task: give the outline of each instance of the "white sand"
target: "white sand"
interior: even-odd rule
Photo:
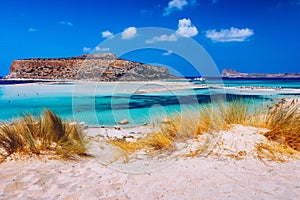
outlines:
[[[107,199],[300,199],[300,159],[284,163],[270,162],[266,163],[259,161],[255,154],[255,144],[266,139],[257,133],[262,130],[250,127],[234,126],[231,130],[221,132],[215,148],[210,154],[202,157],[187,158],[181,157],[163,168],[152,172],[136,174],[118,170],[112,168],[113,164],[107,165],[101,164],[101,158],[86,158],[75,161],[69,161],[49,160],[45,157],[38,159],[31,158],[19,161],[8,160],[0,165],[0,199]],[[246,154],[240,159],[231,158],[228,154],[234,154],[244,150]],[[130,165],[130,162],[122,165]]]
[[[154,131],[158,129],[157,128],[149,126],[145,126],[127,127],[123,125],[119,126],[114,126],[116,127],[120,127],[120,130],[119,130],[115,128],[109,128],[103,127],[105,128],[95,127],[89,127],[87,131],[89,136],[98,136],[108,138],[122,138],[125,136],[133,136],[134,138],[138,138],[142,136],[143,134],[147,133],[156,132]]]
[[[86,82],[82,81],[76,81],[72,82],[61,82],[65,84],[60,84],[53,82],[33,83],[2,85],[1,86],[5,98],[11,98],[15,96],[19,95],[23,97],[34,96],[37,94],[42,95],[70,96],[75,95],[97,95],[120,94],[118,93],[127,94],[147,94],[165,92],[172,92],[176,91],[180,95],[182,90],[193,89],[200,89],[213,87],[215,90],[219,90],[221,93],[224,92],[236,94],[242,93],[249,94],[268,94],[272,93],[277,94],[277,93],[284,94],[299,94],[300,90],[298,89],[282,89],[274,88],[252,87],[229,87],[221,86],[210,84],[197,84],[190,82],[166,82],[162,81],[128,82],[94,82],[90,81]],[[192,91],[184,91],[189,93],[193,94]]]
[[[259,87],[251,86],[247,87],[243,86],[234,87],[224,86],[213,86],[213,87],[216,91],[218,88],[221,93],[222,91],[227,94],[234,94],[239,95],[237,94],[250,95],[279,95],[277,94],[284,95],[290,95],[292,94],[297,95],[300,93],[300,89],[296,88],[283,88]]]

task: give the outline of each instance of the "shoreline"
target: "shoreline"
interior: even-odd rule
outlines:
[[[10,87],[16,86],[20,87],[33,86],[57,86],[70,85],[76,87],[82,87],[87,85],[92,86],[113,86],[119,90],[124,88],[124,84],[129,85],[137,89],[129,92],[137,94],[149,94],[158,92],[173,91],[201,89],[221,89],[226,91],[226,92],[230,91],[247,92],[251,91],[272,92],[295,93],[300,93],[300,88],[294,88],[284,87],[284,88],[277,86],[272,87],[266,86],[231,86],[219,85],[224,82],[217,83],[213,83],[205,82],[201,84],[194,82],[185,81],[183,82],[172,82],[165,80],[141,81],[122,81],[108,82],[88,81],[84,81],[80,80],[76,81],[72,80],[43,80],[41,83],[40,80],[34,79],[33,80],[38,82],[16,84],[1,84],[0,86],[12,86]],[[31,81],[31,79],[24,79],[24,81]],[[149,88],[142,88],[144,87],[151,87]]]
[[[265,136],[269,129],[243,125],[233,123],[227,128],[211,132],[204,132],[196,137],[180,140],[171,140],[170,146],[161,147],[160,141],[165,141],[162,137],[158,137],[159,142],[153,144],[153,149],[158,148],[156,152],[148,148],[139,149],[135,144],[139,142],[143,144],[144,139],[148,133],[155,133],[160,127],[150,125],[130,127],[119,125],[120,128],[98,127],[85,127],[83,123],[77,123],[85,128],[87,153],[88,157],[81,157],[77,155],[72,160],[63,160],[51,154],[42,155],[20,154],[16,153],[9,156],[5,161],[0,163],[0,199],[7,199],[68,199],[72,200],[79,199],[176,199],[184,198],[191,199],[203,198],[208,199],[234,199],[238,198],[247,199],[274,199],[278,198],[299,199],[300,157],[299,151],[288,149],[285,154],[279,151],[268,157],[268,149],[260,149],[263,145],[276,148],[282,148],[279,144],[275,144]],[[129,152],[116,145],[115,141],[125,141],[135,151]],[[289,104],[300,103],[287,100]],[[191,126],[187,128],[194,130]]]

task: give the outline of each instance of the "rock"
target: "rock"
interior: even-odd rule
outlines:
[[[79,125],[80,126],[85,130],[89,128],[88,127],[85,123],[86,122],[80,122]]]
[[[160,67],[122,59],[111,53],[105,53],[101,54],[93,54],[67,58],[40,58],[30,59],[14,60],[10,68],[10,74],[4,78],[6,79],[13,78],[45,79],[78,80],[76,79],[103,81],[126,81],[149,80],[155,80],[175,78],[174,76],[170,75],[168,69],[164,67]]]
[[[120,130],[122,129],[118,126],[114,126],[114,129],[119,130]]]
[[[161,123],[170,123],[171,122],[170,119],[169,119],[165,117],[165,119],[164,117],[161,121]]]
[[[120,125],[125,125],[129,123],[130,122],[126,119],[124,119],[120,121],[119,122]]]
[[[85,126],[85,122],[80,122],[79,125],[81,126]]]
[[[243,73],[236,71],[238,70],[232,69],[223,69],[222,73],[222,77],[231,78],[300,78],[300,74],[298,73],[279,73],[275,74],[263,73]]]

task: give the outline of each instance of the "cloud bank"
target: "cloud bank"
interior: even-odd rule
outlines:
[[[103,38],[111,38],[114,34],[108,30],[107,30],[105,31],[104,31],[101,33]]]
[[[28,31],[31,32],[36,32],[38,30],[34,28],[29,28]]]
[[[125,29],[122,33],[122,39],[132,39],[132,38],[136,37],[137,33],[137,31],[135,27],[129,27]]]
[[[169,50],[161,54],[164,56],[168,56],[172,54],[174,52],[171,50]]]
[[[85,53],[89,53],[91,50],[91,48],[87,47],[83,47],[83,52]]]
[[[163,16],[167,16],[171,14],[173,11],[178,10],[182,10],[184,6],[188,6],[188,2],[185,0],[171,0],[168,4],[168,8],[167,6],[164,10]]]
[[[166,41],[172,42],[173,41],[177,41],[179,37],[192,37],[198,35],[198,31],[196,27],[196,26],[193,25],[190,19],[183,18],[178,21],[178,28],[174,34],[168,35],[165,34],[158,36],[153,37],[152,39],[146,40],[146,43],[150,43]]]
[[[216,31],[215,29],[206,31],[206,37],[210,39],[215,42],[242,42],[244,41],[254,34],[254,32],[253,30],[248,28],[240,29],[232,27],[229,29],[221,29],[220,31]]]
[[[73,26],[73,23],[68,21],[62,21],[60,22],[59,23],[59,24],[67,26]]]
[[[97,52],[109,51],[111,49],[109,48],[102,48],[97,46],[95,49],[96,53]]]
[[[187,19],[185,18],[178,21],[178,28],[176,32],[178,34],[185,37],[192,37],[197,35],[198,33],[198,32],[197,28],[193,25],[192,24],[190,19]]]

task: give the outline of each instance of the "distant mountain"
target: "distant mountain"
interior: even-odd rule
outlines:
[[[222,72],[222,77],[227,78],[300,78],[300,73],[279,73],[275,74],[257,73],[241,73],[237,71],[234,69],[224,69]]]
[[[122,59],[111,53],[104,53],[102,54],[97,54],[83,55],[75,57],[63,58],[40,58],[30,59],[14,60],[10,68],[10,74],[4,78],[9,79],[46,79],[81,80],[111,81],[128,81],[147,80],[170,79],[175,77],[170,74],[167,68],[150,65],[142,63]]]

